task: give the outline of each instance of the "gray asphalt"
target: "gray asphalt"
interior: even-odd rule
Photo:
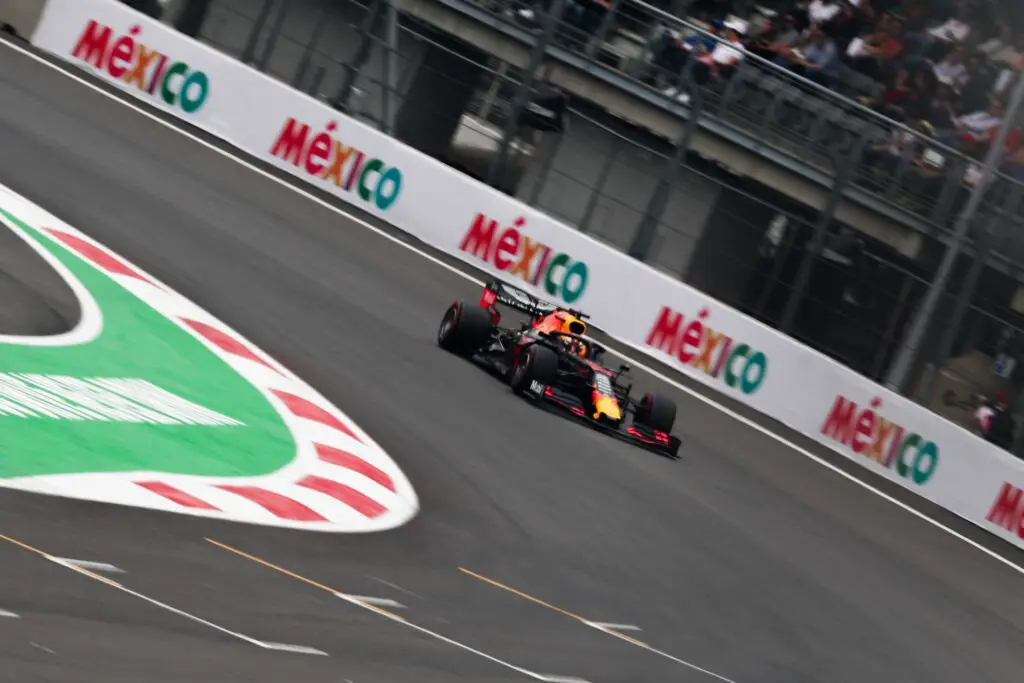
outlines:
[[[22,617],[0,620],[0,669],[10,681],[274,681],[415,683],[531,680],[479,652],[531,671],[592,681],[710,682],[716,679],[678,662],[683,659],[739,683],[1019,681],[1024,665],[1024,600],[1020,574],[684,392],[661,386],[679,401],[684,460],[660,459],[528,407],[492,378],[436,348],[435,332],[443,310],[454,298],[479,296],[474,284],[1,45],[0,50],[0,181],[103,242],[208,309],[316,386],[374,436],[405,470],[420,494],[423,512],[399,531],[367,536],[308,535],[9,492],[0,492],[0,534],[53,555],[106,562],[126,571],[113,577],[129,589],[251,638],[321,648],[329,657],[268,651],[48,561],[29,550],[0,538],[0,607]],[[564,614],[459,572],[462,566],[587,619],[639,625],[641,638],[674,660],[601,633]],[[397,600],[408,621],[476,649],[475,653],[356,607],[298,576],[336,590]],[[210,538],[292,571],[288,575],[205,541]],[[640,387],[659,384],[637,372]]]

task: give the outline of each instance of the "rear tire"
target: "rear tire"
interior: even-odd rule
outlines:
[[[547,385],[553,383],[557,376],[558,364],[558,355],[549,348],[534,344],[525,350],[517,363],[511,370],[509,382],[514,393],[522,395],[529,387],[532,381]]]
[[[670,433],[674,425],[676,414],[676,405],[672,400],[663,394],[655,393],[645,393],[637,406],[634,418],[634,422],[661,432]]]
[[[492,331],[491,316],[487,311],[479,307],[467,306],[461,300],[452,304],[445,313],[438,331],[438,345],[442,348],[463,357],[470,357],[486,343]]]

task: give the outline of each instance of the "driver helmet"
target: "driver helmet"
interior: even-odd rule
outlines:
[[[562,318],[562,326],[561,331],[568,334],[583,335],[587,332],[587,326],[583,321],[572,315],[565,314]],[[585,358],[587,353],[587,346],[582,340],[568,337],[563,337],[562,342],[568,350],[582,358]]]

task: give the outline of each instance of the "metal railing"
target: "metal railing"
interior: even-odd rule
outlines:
[[[671,73],[697,97],[690,111],[695,120],[710,117],[747,131],[762,144],[818,166],[828,177],[834,201],[817,213],[779,194],[772,195],[701,160],[687,157],[673,167],[679,150],[670,141],[643,134],[579,104],[571,110],[567,132],[560,136],[533,136],[517,130],[509,163],[523,167],[515,193],[520,199],[792,335],[875,380],[882,381],[903,341],[908,322],[931,284],[931,270],[945,247],[936,240],[932,257],[914,261],[834,221],[835,210],[850,187],[869,192],[927,220],[939,236],[965,199],[964,170],[977,161],[847,100],[829,97],[816,86],[755,59],[746,59],[729,79],[704,88],[693,83],[691,72]],[[944,293],[905,393],[940,413],[969,427],[974,394],[1005,390],[1016,395],[1024,380],[1021,371],[1005,372],[1009,360],[1024,359],[1024,295],[1016,289],[1024,256],[1021,204],[1024,186],[1001,175],[981,203],[953,284]],[[350,12],[340,19],[314,0],[287,1],[288,12],[270,10],[258,35],[258,7],[235,0],[218,0],[203,32],[204,39],[238,57],[249,48],[257,67],[333,102],[349,73],[355,76],[345,111],[385,128],[384,92],[391,93],[391,111],[404,105],[413,65],[426,49],[448,49],[425,26],[403,22],[396,37],[369,28],[365,6],[343,2]],[[531,74],[486,56],[479,65],[484,74],[468,109],[462,135],[486,140],[496,150],[516,114],[511,101]],[[973,256],[1001,258],[1006,272],[984,269]],[[944,157],[945,166],[926,165],[919,152],[929,148]],[[576,39],[577,49],[599,56],[590,43]],[[507,13],[516,0],[504,0],[493,11]],[[643,16],[630,15],[631,27],[649,25]],[[652,237],[639,252],[635,248],[646,229]],[[394,61],[390,70],[383,58],[389,51]],[[305,23],[293,19],[305,10]]]

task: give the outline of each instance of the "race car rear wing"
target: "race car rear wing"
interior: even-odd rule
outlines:
[[[532,316],[545,315],[558,310],[565,310],[582,320],[587,320],[589,316],[577,310],[564,308],[543,300],[521,289],[497,280],[491,280],[486,283],[481,303],[483,307],[490,308],[495,302],[526,313]]]

